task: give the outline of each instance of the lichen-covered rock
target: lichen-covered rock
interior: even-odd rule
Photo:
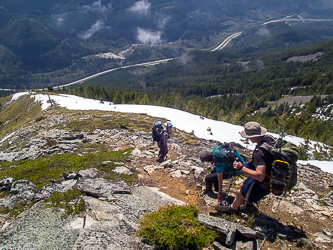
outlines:
[[[130,189],[126,183],[116,182],[117,181],[108,180],[101,178],[82,178],[77,185],[78,190],[80,190],[92,196],[97,197],[106,197],[104,198],[112,197],[112,195],[118,193],[127,194],[131,194],[131,193]]]
[[[45,208],[45,203],[42,201],[33,206],[32,208],[21,213],[4,231],[0,232],[0,243],[1,249],[53,249],[57,250],[68,249],[72,249],[76,240],[79,235],[79,230],[71,230],[70,223],[73,218],[69,217],[68,219],[61,219],[62,211],[57,211],[51,208]]]

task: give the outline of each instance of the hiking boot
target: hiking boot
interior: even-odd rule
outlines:
[[[212,192],[212,185],[206,185],[206,189],[202,191],[204,192],[201,193],[202,196],[208,194],[210,192]]]
[[[215,207],[216,211],[221,212],[219,213],[224,213],[228,215],[232,215],[238,213],[238,209],[234,209],[230,206],[216,205]]]
[[[206,189],[202,191],[201,196],[203,196],[211,192],[214,192],[212,190],[208,190]]]
[[[164,159],[162,158],[158,158],[156,161],[160,163],[164,162]]]
[[[245,213],[251,213],[255,214],[259,213],[259,209],[252,203],[252,204],[245,203],[247,204],[244,204],[239,207],[239,211]]]

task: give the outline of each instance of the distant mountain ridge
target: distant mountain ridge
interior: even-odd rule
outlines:
[[[78,0],[50,2],[42,2],[34,0],[23,1],[19,0],[10,1],[6,0],[0,2],[0,88],[29,88],[55,86],[59,83],[59,77],[62,77],[61,83],[76,80],[78,76],[93,73],[121,65],[118,59],[102,59],[91,56],[100,53],[111,52],[115,54],[128,49],[134,44],[141,44],[145,46],[142,51],[137,51],[127,57],[122,63],[128,64],[173,57],[182,50],[207,49],[215,47],[229,35],[241,29],[251,33],[253,28],[265,22],[290,16],[297,18],[312,18],[329,19],[333,17],[330,2],[325,0],[309,1],[294,0],[290,1],[217,1],[181,0],[174,1],[158,0],[130,0],[126,1]],[[322,22],[318,23],[304,23],[302,27],[290,28],[288,35],[284,40],[286,44],[290,39],[294,39],[292,46],[282,46],[281,48],[294,47],[311,44],[333,38],[332,33],[333,26],[332,22]],[[264,44],[244,37],[240,37],[235,48],[246,52],[248,47],[258,47],[258,50],[264,50],[268,47]],[[287,36],[277,28],[276,37]],[[308,32],[318,27],[315,38]],[[282,45],[272,43],[272,37],[268,42],[272,48]],[[299,29],[303,30],[303,34],[292,35]],[[247,40],[248,44],[243,44],[242,40]],[[281,26],[282,31],[288,28]],[[153,45],[158,47],[146,47]]]

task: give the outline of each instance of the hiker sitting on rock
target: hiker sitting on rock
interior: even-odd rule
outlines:
[[[163,163],[165,157],[168,152],[168,148],[167,143],[168,138],[170,138],[170,136],[172,128],[172,124],[171,122],[167,122],[166,127],[167,128],[163,128],[163,131],[162,131],[158,141],[158,146],[160,150],[159,151],[158,159],[156,161],[161,163],[162,161]]]
[[[223,179],[228,179],[234,176],[241,174],[242,173],[238,171],[234,171],[232,166],[233,162],[237,160],[243,165],[245,164],[243,159],[238,152],[233,149],[229,144],[220,145],[215,147],[212,151],[204,150],[200,153],[201,162],[209,162],[214,164],[214,169],[210,175],[206,176],[205,180],[206,184],[206,188],[202,194],[207,194],[212,191],[212,187],[214,186],[215,191],[218,191],[218,200],[219,204],[226,198],[227,194],[222,192]]]
[[[253,152],[252,161],[245,167],[239,162],[234,161],[233,168],[241,172],[249,177],[245,180],[236,194],[236,198],[230,206],[217,205],[215,209],[219,212],[230,214],[235,214],[238,210],[243,211],[247,211],[254,209],[253,202],[257,202],[265,196],[270,193],[269,188],[269,178],[272,167],[272,154],[268,151],[259,147],[269,139],[265,135],[268,129],[261,127],[259,123],[255,122],[249,122],[244,125],[244,130],[240,133],[242,137],[250,139],[252,143],[257,143],[256,147]],[[245,200],[248,202],[242,205]]]

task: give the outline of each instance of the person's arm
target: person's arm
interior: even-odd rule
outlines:
[[[255,170],[252,170],[248,168],[242,166],[244,165],[240,162],[236,162],[236,160],[233,165],[234,169],[242,171],[243,173],[252,178],[261,182],[265,179],[266,173],[266,165],[261,165],[255,166]]]
[[[220,203],[222,200],[222,194],[223,178],[223,172],[219,173],[218,174],[218,202]]]

